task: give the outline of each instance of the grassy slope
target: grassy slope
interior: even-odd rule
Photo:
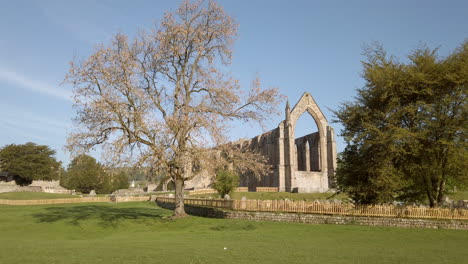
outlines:
[[[80,197],[76,195],[64,194],[45,193],[39,192],[10,192],[6,193],[0,193],[0,199],[15,200],[25,200],[46,199],[50,199],[69,198],[76,198]]]
[[[240,199],[245,196],[248,199],[271,200],[276,200],[288,198],[288,199],[312,201],[317,199],[321,199],[323,200],[328,198],[333,199],[338,199],[340,200],[346,198],[346,195],[342,194],[334,196],[333,197],[334,193],[300,193],[278,192],[237,192],[232,195],[231,199]],[[194,195],[190,197],[217,198],[220,196],[217,194],[205,194],[201,195]]]
[[[468,239],[468,231],[407,229],[354,226],[314,225],[215,219],[191,217],[174,221],[163,218],[172,212],[157,207],[148,201],[135,203],[37,206],[0,206],[0,263],[218,263],[396,263],[463,263],[468,257],[466,246]]]

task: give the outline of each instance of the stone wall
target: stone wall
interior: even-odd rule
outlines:
[[[293,187],[292,191],[300,193],[321,193],[325,192],[329,189],[327,186],[328,182],[327,181],[328,178],[326,172],[314,171],[295,171],[295,182],[297,187]]]
[[[112,194],[116,196],[128,196],[141,195],[146,193],[145,188],[140,188],[134,187],[136,188],[121,189],[114,191]]]
[[[0,193],[11,192],[42,192],[42,188],[38,186],[23,186],[15,185],[17,184],[13,181],[5,183],[4,182],[0,182]]]
[[[59,180],[43,181],[45,180],[33,180],[31,184],[28,186],[35,187],[40,187],[42,190],[42,192],[53,193],[71,193],[70,191],[61,186]]]
[[[48,181],[34,180],[31,184],[27,186],[23,186],[17,185],[15,181],[5,182],[0,182],[0,193],[5,192],[38,192],[61,193],[70,193],[70,191],[60,186],[59,181]]]
[[[267,162],[271,167],[272,171],[270,173],[263,175],[259,178],[253,175],[249,174],[245,174],[241,175],[240,180],[240,187],[248,187],[249,191],[255,191],[256,187],[278,187],[279,183],[279,175],[278,170],[280,162],[279,148],[279,129],[277,128],[257,136],[248,140],[243,140],[235,142],[243,148],[247,148],[251,151],[259,153],[264,156]]]
[[[313,214],[280,213],[258,212],[232,211],[214,208],[185,205],[185,210],[188,214],[205,217],[260,221],[272,221],[296,223],[319,224],[355,225],[380,226],[384,226],[406,228],[424,228],[437,229],[441,228],[446,229],[468,230],[468,221],[458,220],[444,220],[422,219],[398,218],[376,217],[364,217],[342,216],[319,215]],[[174,203],[166,203],[156,200],[157,205],[163,208],[174,210]]]
[[[295,139],[296,150],[297,162],[297,166],[296,171],[321,171],[320,164],[320,136],[318,132],[315,132],[299,138]]]

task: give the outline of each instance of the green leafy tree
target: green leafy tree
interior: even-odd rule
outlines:
[[[1,171],[9,172],[18,176],[17,182],[21,184],[26,184],[31,183],[32,180],[55,180],[60,178],[61,163],[56,160],[54,156],[55,155],[55,151],[44,145],[39,145],[29,142],[30,143],[16,145],[16,144],[7,145],[0,149],[0,167]]]
[[[88,155],[83,154],[73,159],[68,167],[66,174],[63,180],[62,185],[69,189],[74,189],[79,192],[88,193],[92,190],[94,190],[98,193],[107,193],[111,192],[112,188],[112,184],[109,177],[108,173],[104,170],[103,166],[92,157]]]
[[[121,171],[112,176],[112,191],[114,191],[120,189],[125,189],[129,188],[129,175],[125,171]]]
[[[467,125],[468,41],[466,41],[450,55],[443,58],[437,55],[437,50],[432,50],[425,47],[417,49],[411,52],[406,63],[400,62],[393,57],[388,57],[382,47],[377,45],[366,50],[367,60],[363,63],[364,69],[363,76],[366,82],[364,88],[358,90],[355,102],[345,103],[335,114],[344,127],[341,134],[347,142],[347,146],[341,155],[337,172],[337,181],[339,189],[348,193],[359,203],[380,203],[398,200],[416,202],[428,201],[431,207],[437,206],[449,190],[456,186],[463,186],[467,181],[467,145],[466,132]]]
[[[239,176],[236,172],[229,170],[219,170],[213,183],[213,188],[219,193],[221,197],[223,197],[227,194],[232,194],[232,193],[239,184]]]

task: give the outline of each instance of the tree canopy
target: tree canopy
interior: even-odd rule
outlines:
[[[55,151],[44,145],[39,145],[29,142],[25,144],[13,144],[7,145],[0,149],[0,170],[3,171],[8,172],[20,177],[24,182],[20,181],[17,183],[24,184],[30,183],[33,180],[57,180],[60,176],[61,163],[56,160],[54,156],[55,155]]]
[[[94,189],[99,194],[107,194],[119,189],[123,189],[128,188],[128,175],[123,171],[118,171],[114,172],[100,164],[96,159],[88,155],[83,154],[73,159],[69,165],[61,180],[61,184],[68,189],[73,189],[80,192],[87,193]]]
[[[215,190],[217,191],[221,198],[224,198],[226,194],[231,195],[232,193],[239,184],[239,176],[236,172],[229,170],[219,170],[217,173],[216,177],[212,185]]]
[[[262,89],[259,79],[255,79],[250,90],[243,92],[238,81],[231,76],[225,67],[231,63],[232,45],[237,35],[237,24],[214,2],[198,1],[194,3],[185,0],[175,12],[168,12],[155,28],[141,31],[133,41],[123,34],[115,35],[111,44],[98,47],[88,58],[72,62],[66,81],[73,84],[77,115],[75,121],[77,127],[68,139],[68,148],[76,154],[84,152],[96,145],[103,144],[108,161],[145,164],[149,167],[154,167],[173,178],[176,185],[176,203],[175,216],[185,216],[182,191],[185,181],[194,176],[196,171],[212,167],[215,147],[226,145],[230,122],[234,120],[263,122],[269,114],[276,112],[275,107],[280,99],[277,89]],[[260,162],[264,159],[257,157],[248,160]]]
[[[372,46],[366,50],[367,61],[363,61],[365,86],[357,91],[355,101],[343,104],[335,114],[344,127],[341,134],[345,138],[347,145],[340,158],[337,173],[337,182],[340,190],[347,192],[359,203],[382,203],[396,200],[414,202],[428,201],[431,206],[436,206],[441,203],[445,194],[456,186],[462,186],[467,183],[467,141],[466,134],[468,110],[467,105],[468,61],[468,41],[465,42],[447,57],[438,56],[438,49],[418,48],[409,54],[407,62],[400,62],[396,58],[387,56],[381,45]]]

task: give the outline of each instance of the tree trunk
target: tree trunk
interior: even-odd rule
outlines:
[[[430,180],[425,172],[423,170],[423,181],[425,188],[426,194],[429,201],[429,205],[431,208],[435,207],[435,201],[434,197],[432,193],[432,189],[431,187]]]
[[[181,176],[176,176],[175,185],[175,205],[174,216],[175,218],[184,217],[187,215],[184,209],[184,201],[183,196],[184,182]]]
[[[438,190],[437,201],[438,205],[442,204],[445,192],[445,185],[447,178],[446,170],[447,160],[445,157],[444,160],[442,162],[442,167],[441,172],[442,174],[441,179]]]

